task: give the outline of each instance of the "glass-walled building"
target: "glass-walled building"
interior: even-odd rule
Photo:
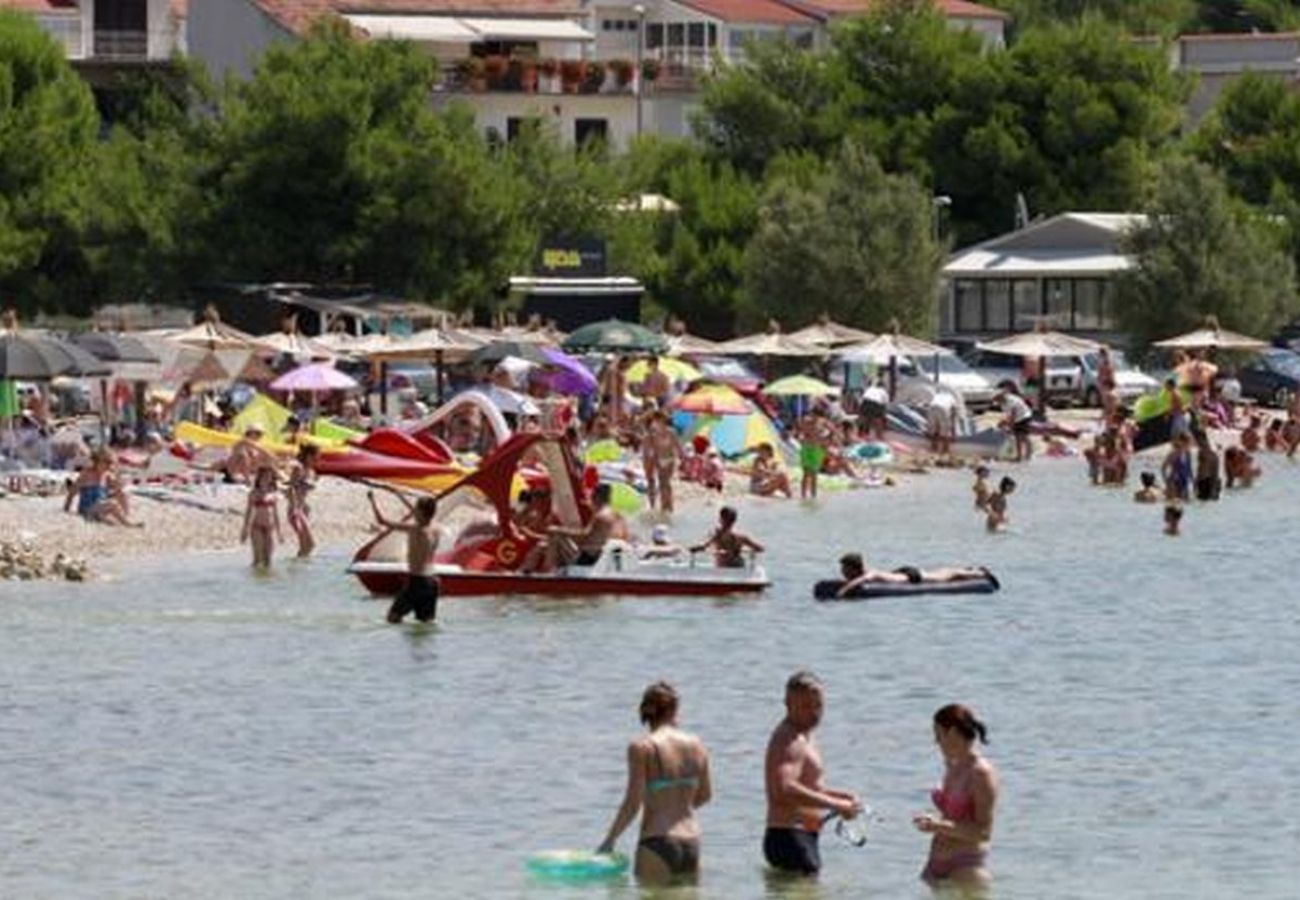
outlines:
[[[1051,329],[1099,337],[1115,335],[1114,278],[1132,264],[1117,246],[1122,233],[1144,220],[1139,215],[1066,213],[955,253],[944,267],[945,288],[940,297],[940,336],[951,341],[989,337],[1030,330],[1042,323]]]

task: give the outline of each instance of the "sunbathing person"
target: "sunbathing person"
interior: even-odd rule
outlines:
[[[891,571],[871,569],[867,567],[861,553],[848,553],[840,558],[840,568],[844,583],[836,594],[842,598],[864,584],[903,584],[944,583],[985,579],[989,576],[985,569],[973,567],[949,567],[927,570],[904,566]]]

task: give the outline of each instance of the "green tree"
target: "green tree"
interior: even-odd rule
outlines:
[[[989,5],[1011,13],[1016,28],[1072,21],[1088,16],[1099,16],[1135,34],[1172,34],[1180,31],[1197,21],[1199,0],[990,0]]]
[[[206,231],[223,252],[217,271],[227,278],[365,282],[422,297],[466,305],[497,287],[528,253],[527,233],[521,230],[522,192],[505,165],[495,164],[488,148],[464,113],[433,114],[428,102],[432,73],[430,58],[408,42],[357,42],[342,23],[318,25],[303,42],[273,46],[262,59],[250,81],[229,86],[213,129],[214,164],[204,180],[213,204]]]
[[[37,26],[30,16],[0,10],[0,293],[26,313],[41,307],[72,310],[85,307],[90,299],[60,280],[61,263],[77,255],[77,234],[85,217],[84,190],[97,130],[97,120],[91,92],[66,62],[61,48]]]
[[[1300,197],[1300,99],[1289,84],[1281,79],[1256,73],[1248,73],[1227,86],[1189,141],[1194,154],[1220,171],[1237,194],[1253,204],[1266,205],[1282,197],[1293,199]]]
[[[911,333],[929,335],[935,329],[936,289],[945,251],[934,237],[934,209],[929,194],[910,177],[886,174],[877,161],[859,146],[848,141],[820,174],[809,177],[806,166],[794,167],[794,174],[775,177],[765,192],[757,229],[745,253],[745,315],[753,324],[775,318],[790,324],[802,324],[824,310],[840,321],[875,330],[885,330],[894,320]]]
[[[1121,326],[1141,344],[1195,327],[1208,315],[1215,315],[1224,327],[1256,335],[1268,335],[1298,312],[1294,263],[1284,248],[1285,227],[1233,198],[1223,180],[1203,162],[1177,158],[1161,167],[1146,210],[1147,223],[1124,237],[1120,246],[1137,264],[1117,282],[1116,304]]]

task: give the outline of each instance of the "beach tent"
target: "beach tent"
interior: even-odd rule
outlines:
[[[231,421],[230,432],[241,436],[249,426],[257,425],[265,435],[277,437],[282,434],[291,415],[291,411],[264,394],[256,394],[253,398]]]
[[[755,410],[743,416],[696,416],[686,425],[684,432],[688,439],[703,434],[724,457],[736,457],[753,450],[764,443],[769,443],[788,462],[792,461],[784,442],[774,423],[761,411]]]

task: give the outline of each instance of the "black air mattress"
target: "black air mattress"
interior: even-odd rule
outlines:
[[[835,596],[843,584],[844,580],[827,580],[817,582],[813,588],[814,599],[826,601],[845,601],[928,594],[989,594],[1000,590],[1000,582],[991,572],[983,578],[948,582],[927,582],[898,584],[878,583],[861,585],[845,597]]]

